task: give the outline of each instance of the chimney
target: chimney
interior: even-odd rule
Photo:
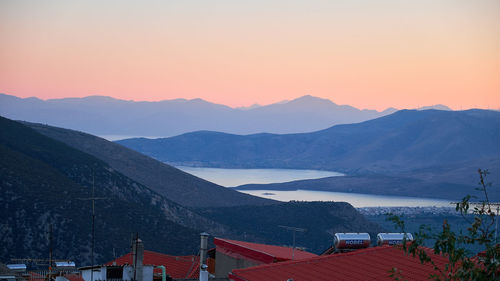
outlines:
[[[200,234],[201,241],[200,250],[200,266],[204,264],[206,264],[207,251],[208,239],[209,234],[205,232],[204,232]]]
[[[141,239],[137,238],[136,238],[132,246],[132,253],[134,272],[134,280],[139,281],[143,281],[143,267],[144,249],[144,245]]]
[[[204,232],[200,234],[201,241],[200,250],[200,270],[199,281],[208,281],[208,274],[206,262],[207,252],[208,238],[209,234],[205,232]]]

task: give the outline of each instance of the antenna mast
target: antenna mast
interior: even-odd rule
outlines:
[[[88,198],[77,198],[80,200],[91,200],[92,202],[92,214],[91,235],[91,265],[92,269],[91,270],[91,280],[89,281],[94,281],[93,276],[94,256],[95,233],[95,200],[99,200],[106,199],[105,197],[95,197],[95,185],[94,170],[92,170],[92,197]]]
[[[283,228],[289,231],[293,231],[293,239],[292,256],[292,260],[294,259],[295,243],[296,232],[298,231],[300,232],[304,232],[307,230],[303,228],[300,228],[288,226],[279,225],[278,227]]]
[[[48,232],[49,236],[49,258],[48,269],[49,271],[48,276],[48,280],[51,281],[52,273],[52,266],[53,260],[52,262],[53,248],[53,243],[52,245],[53,239],[53,225],[51,224],[50,223]]]

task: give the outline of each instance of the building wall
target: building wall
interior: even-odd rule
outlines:
[[[133,266],[124,266],[123,269],[123,280],[132,280],[134,276]]]
[[[261,264],[257,262],[243,258],[235,258],[227,255],[218,251],[216,252],[215,273],[215,278],[223,278],[228,276],[228,273],[235,269],[245,268],[255,266]]]
[[[143,266],[143,281],[152,281],[153,279],[153,266]]]
[[[81,274],[83,279],[86,281],[106,280],[106,267],[102,267],[98,268],[81,270]],[[93,280],[91,280],[91,271],[94,270],[93,275]]]
[[[106,268],[104,265],[103,267],[94,269],[95,270],[93,276],[93,281],[107,280],[106,276]],[[123,267],[123,276],[122,280],[128,281],[133,279],[134,275],[134,271],[132,266],[127,265]],[[143,267],[143,281],[153,281],[153,266],[148,265]],[[91,281],[91,269],[84,269],[86,270],[81,270],[82,278],[86,281]]]
[[[153,279],[153,266],[147,265],[145,266],[143,266],[143,281],[152,281]],[[128,266],[128,265],[123,267],[123,280],[132,280],[134,277],[134,271],[132,266]]]

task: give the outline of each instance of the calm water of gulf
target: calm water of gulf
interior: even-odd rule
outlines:
[[[355,207],[397,207],[401,206],[412,207],[424,207],[428,206],[445,207],[450,207],[450,201],[437,199],[395,196],[373,195],[369,194],[349,193],[305,190],[286,191],[266,190],[241,190],[239,191],[256,196],[282,201],[288,201],[292,200],[303,201],[339,201],[348,202]],[[181,170],[199,177],[226,187],[232,187],[247,184],[261,184],[276,183],[307,179],[314,179],[335,176],[343,176],[343,174],[329,171],[309,170],[279,169],[234,169],[208,168],[177,166]]]
[[[266,190],[240,190],[238,191],[256,196],[287,202],[292,200],[303,201],[338,201],[347,202],[357,208],[362,207],[426,207],[430,206],[443,207],[450,207],[450,201],[441,199],[423,198],[410,197],[392,196],[377,195],[353,193],[332,192],[305,190],[286,191]]]
[[[247,184],[258,184],[279,183],[307,179],[313,179],[336,176],[342,176],[344,174],[330,171],[310,170],[282,169],[233,169],[211,168],[190,167],[182,166],[175,166],[179,169],[196,176],[220,185],[228,187],[232,187]]]

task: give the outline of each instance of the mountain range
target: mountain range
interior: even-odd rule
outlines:
[[[280,135],[276,134],[237,135],[206,131],[193,132],[174,137],[157,139],[135,138],[117,141],[118,143],[165,162],[194,166],[240,168],[291,168],[329,170],[349,173],[364,172],[403,172],[433,166],[454,165],[461,162],[489,158],[500,158],[500,112],[484,110],[452,111],[427,110],[423,111],[409,110],[402,110],[387,116],[355,124],[337,125],[327,129],[310,133]]]
[[[328,186],[323,183],[321,190],[327,190],[333,186],[351,186],[350,192],[362,191],[370,182],[370,175],[382,175],[376,181],[378,186],[385,189],[385,194],[393,192],[406,181],[420,180],[420,184],[411,185],[415,190],[410,193],[404,193],[405,188],[399,188],[399,195],[433,196],[437,193],[427,187],[439,185],[441,190],[439,194],[448,194],[448,198],[459,196],[449,190],[460,186],[462,191],[472,183],[474,188],[477,181],[477,168],[489,168],[495,181],[500,180],[500,112],[484,110],[450,111],[432,110],[403,110],[383,117],[355,124],[337,125],[327,129],[310,133],[277,135],[271,134],[238,135],[204,131],[190,133],[170,138],[153,139],[137,138],[118,141],[118,143],[165,162],[181,165],[232,168],[287,168],[328,170],[342,172],[353,177],[348,185],[345,181],[349,178],[330,178]],[[307,189],[311,186],[318,186],[317,182],[309,184],[302,182],[297,183],[294,188]],[[252,186],[252,189],[266,189],[277,185]],[[293,184],[280,185],[280,189],[290,189]],[[381,189],[372,186],[373,193]],[[335,191],[347,191],[344,187]]]
[[[290,101],[286,101],[264,106],[257,105],[245,108],[232,108],[224,105],[211,103],[200,99],[187,100],[183,99],[166,100],[157,102],[140,102],[121,100],[103,96],[91,96],[83,98],[68,98],[43,100],[36,98],[20,98],[0,93],[0,115],[13,119],[46,124],[85,132],[95,135],[104,136],[109,139],[118,139],[133,136],[146,136],[168,137],[199,130],[207,130],[238,134],[250,134],[266,132],[279,134],[290,133],[310,132],[326,128],[336,124],[355,123],[383,116],[395,112],[393,107],[380,112],[375,110],[360,110],[348,105],[338,105],[329,100],[310,96],[304,96]],[[435,105],[440,109],[449,109],[442,105]]]

